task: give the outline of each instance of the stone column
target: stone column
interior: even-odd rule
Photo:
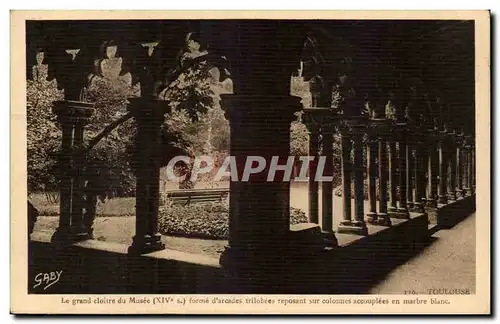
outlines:
[[[406,143],[405,148],[405,162],[406,170],[405,174],[406,178],[406,198],[407,206],[408,210],[412,210],[414,207],[414,202],[415,200],[413,191],[416,186],[413,181],[414,173],[416,170],[416,160],[413,156],[413,149],[414,145],[413,134],[410,133],[408,137],[412,139]]]
[[[444,141],[445,137],[444,138],[444,133],[440,132],[439,143],[438,141],[439,167],[439,182],[438,203],[443,204],[448,204],[448,198],[446,189],[447,185],[447,165],[445,149],[444,145],[445,145]]]
[[[319,222],[318,212],[319,194],[319,188],[318,183],[315,179],[317,169],[317,165],[319,157],[318,153],[319,139],[319,131],[317,126],[310,122],[306,122],[309,132],[309,156],[315,159],[309,164],[308,196],[308,200],[309,222],[318,224]]]
[[[455,137],[456,133],[454,131],[449,133],[448,132],[449,140],[448,138],[449,147],[448,151],[449,157],[448,162],[450,166],[448,194],[449,198],[449,201],[457,201],[456,188],[457,190],[456,181],[456,170],[457,166],[456,163],[457,161],[456,156],[455,141]]]
[[[360,118],[351,120],[351,125],[353,144],[353,153],[354,157],[352,169],[354,173],[354,193],[355,197],[354,214],[354,219],[350,222],[346,220],[342,221],[338,228],[338,233],[350,233],[360,235],[368,235],[366,224],[364,220],[364,173],[365,169],[363,166],[363,138],[365,129],[364,120]]]
[[[369,198],[370,208],[367,214],[367,222],[373,224],[377,224],[377,200],[376,183],[377,171],[376,166],[377,144],[377,140],[375,134],[369,134],[369,138],[367,142],[367,165]]]
[[[456,161],[456,177],[457,181],[456,190],[456,194],[457,198],[463,198],[464,196],[463,177],[463,158],[462,154],[463,138],[463,134],[457,134],[456,139],[456,151],[455,155]]]
[[[388,121],[384,119],[378,122],[377,128],[378,142],[378,168],[379,190],[379,208],[377,220],[377,225],[388,226],[392,226],[391,220],[388,214],[388,195],[387,197],[388,162],[387,141],[389,132],[389,128]]]
[[[133,162],[136,175],[136,222],[135,233],[132,244],[128,249],[128,253],[135,255],[143,254],[165,249],[165,245],[161,240],[161,236],[158,232],[159,192],[161,153],[161,126],[164,121],[164,116],[168,108],[168,102],[164,101],[147,98],[134,98],[129,100],[130,102],[129,109],[133,114],[137,127],[136,143],[137,147]]]
[[[425,189],[425,163],[424,165],[425,157],[425,151],[422,142],[417,142],[415,148],[416,148],[415,153],[415,192],[414,211],[418,213],[424,213],[425,211],[424,207]],[[415,138],[422,138],[425,134],[419,133]]]
[[[472,193],[475,193],[476,191],[476,162],[475,145],[474,140],[471,145],[471,189]],[[473,137],[473,141],[474,139],[476,137]]]
[[[409,214],[406,197],[407,197],[408,184],[407,181],[407,172],[406,168],[407,162],[406,158],[407,136],[407,123],[400,123],[396,125],[398,129],[399,147],[399,176],[400,196],[398,212],[393,216],[398,218],[409,219]]]
[[[465,139],[463,148],[464,160],[464,171],[463,169],[464,177],[464,189],[466,197],[471,195],[471,186],[470,167],[471,165],[470,146],[468,142],[468,139]]]
[[[342,155],[341,159],[342,175],[342,189],[343,211],[343,219],[340,224],[338,229],[339,233],[342,233],[342,227],[350,227],[352,223],[352,210],[351,195],[352,173],[352,168],[351,153],[352,147],[350,135],[347,131],[343,131],[341,135],[341,145]]]
[[[60,193],[60,212],[59,225],[52,238],[53,242],[68,243],[84,240],[90,238],[83,225],[83,219],[82,204],[83,194],[82,190],[84,183],[82,175],[84,164],[82,157],[78,154],[83,145],[83,133],[84,125],[87,123],[93,112],[93,104],[84,102],[67,100],[54,103],[53,111],[57,116],[62,129],[62,140],[61,151],[59,159]]]
[[[389,173],[390,195],[390,205],[388,211],[391,217],[397,212],[397,176],[396,178],[397,172],[397,158],[396,143],[393,139],[389,139],[389,168],[388,166]]]
[[[438,152],[437,147],[435,143],[436,136],[433,132],[428,136],[429,140],[428,142],[427,163],[428,176],[427,183],[427,193],[426,206],[433,208],[437,207],[437,193],[439,169],[438,156]]]
[[[333,185],[331,181],[324,181],[321,183],[322,191],[322,231],[325,233],[333,233]],[[322,136],[322,154],[325,159],[325,164],[323,174],[325,177],[329,177],[333,176],[333,130],[330,125],[325,125],[321,128]]]

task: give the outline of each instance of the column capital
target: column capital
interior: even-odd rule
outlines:
[[[64,100],[65,101],[57,101],[53,103],[52,112],[57,115],[58,119],[61,123],[80,124],[87,124],[95,111],[93,103],[84,102],[80,101]]]
[[[230,121],[237,119],[240,120],[253,117],[258,118],[263,118],[264,111],[263,108],[275,108],[270,110],[268,122],[276,122],[281,123],[285,122],[290,123],[296,118],[294,114],[302,109],[301,98],[289,95],[277,95],[235,94],[225,94],[221,96],[221,106],[225,113],[226,118]],[[275,113],[279,110],[280,114]]]

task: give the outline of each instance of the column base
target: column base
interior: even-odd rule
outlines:
[[[338,234],[339,233],[348,234],[353,234],[366,236],[368,235],[368,231],[365,222],[360,221],[344,220],[339,225],[337,229]]]
[[[472,188],[465,188],[464,191],[465,189],[466,196],[471,196],[473,191],[472,192]]]
[[[407,209],[399,208],[395,211],[389,211],[388,213],[390,218],[405,219],[409,219],[410,217],[409,212]]]
[[[388,207],[388,212],[390,213],[394,213],[398,211],[398,208],[396,207],[390,206],[392,207]]]
[[[455,192],[455,197],[456,195],[458,201],[458,199],[462,199],[464,198],[463,194],[463,190],[461,189],[457,189]]]
[[[147,235],[134,236],[132,244],[128,249],[128,254],[133,255],[140,255],[150,253],[157,251],[164,250],[166,245],[161,241],[161,234],[156,234],[151,236]]]
[[[390,218],[388,214],[386,213],[378,213],[377,215],[377,219],[373,222],[369,223],[373,225],[384,226],[392,226],[392,223]]]
[[[330,247],[338,247],[338,241],[333,231],[331,232],[323,231],[321,232],[323,239],[323,243],[324,241],[325,246]]]
[[[415,202],[413,207],[413,211],[417,213],[424,213],[425,211],[424,204],[420,202]]]
[[[51,242],[55,243],[66,244],[70,244],[78,242],[87,240],[92,238],[92,235],[88,233],[84,227],[74,227],[62,228],[58,227],[51,239]]]
[[[435,199],[431,198],[427,198],[426,200],[425,207],[428,207],[433,208],[437,207],[437,201]]]
[[[412,210],[414,207],[414,202],[412,201],[407,201],[407,208],[408,210]]]
[[[438,203],[441,204],[448,204],[448,197],[446,196],[440,195],[438,199]]]
[[[366,215],[366,222],[370,224],[375,224],[378,220],[378,214],[375,212],[368,212]]]

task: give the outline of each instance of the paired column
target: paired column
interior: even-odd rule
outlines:
[[[457,195],[456,188],[457,190],[456,182],[457,178],[456,175],[457,163],[455,145],[455,132],[449,132],[448,135],[448,140],[449,146],[447,152],[449,155],[448,162],[449,166],[448,199],[450,201],[457,201]]]
[[[438,204],[448,204],[447,185],[447,164],[448,166],[447,160],[447,156],[445,150],[445,137],[443,132],[440,132],[440,136],[438,142],[439,166],[439,181]]]
[[[430,133],[428,139],[429,137],[427,156],[427,190],[426,207],[430,207],[434,208],[437,207],[437,202],[438,194],[437,196],[438,186],[439,168],[438,157],[438,147],[435,142],[436,138],[436,134]]]
[[[388,126],[386,120],[378,119],[373,119],[369,121],[370,131],[367,146],[367,160],[370,210],[367,214],[367,222],[374,225],[391,226],[391,221],[388,215],[387,179],[387,166],[388,162],[386,136],[388,130]],[[377,174],[378,172],[379,186],[379,198],[378,196],[379,209],[377,214],[377,190],[376,186],[377,182]],[[376,158],[378,155],[378,169],[377,171]]]
[[[322,231],[325,233],[333,233],[333,185],[332,181],[323,181],[321,185],[322,187]],[[322,154],[325,159],[325,163],[323,171],[323,175],[326,177],[333,177],[333,130],[330,126],[326,125],[321,128],[322,134]]]
[[[388,208],[387,203],[388,199],[387,194],[387,168],[388,164],[387,151],[387,143],[385,140],[384,136],[381,136],[378,141],[379,167],[378,173],[379,177],[379,202],[378,225],[389,226],[391,225],[391,221],[388,214]]]
[[[89,238],[89,234],[83,223],[83,192],[84,188],[83,169],[84,165],[83,158],[79,153],[83,145],[84,126],[89,120],[93,112],[93,104],[84,102],[67,100],[54,103],[53,111],[57,116],[62,129],[62,142],[61,151],[59,159],[60,177],[60,209],[59,226],[51,239],[55,242],[68,243],[84,240]]]
[[[158,232],[158,221],[159,203],[160,197],[159,193],[161,150],[161,126],[164,121],[164,115],[167,111],[168,103],[164,101],[146,98],[135,98],[130,100],[129,110],[133,113],[137,126],[136,144],[139,149],[134,159],[136,178],[136,222],[135,233],[132,244],[128,250],[129,254],[137,255],[165,249],[165,245],[161,240],[161,236]]]
[[[376,165],[377,145],[378,143],[374,134],[369,134],[369,138],[367,142],[367,158],[368,184],[369,210],[367,214],[367,222],[372,224],[376,224],[378,219],[377,210],[377,197],[376,186],[377,172]]]
[[[319,157],[318,153],[319,137],[319,131],[317,126],[310,124],[308,125],[309,131],[309,156],[315,159],[309,163],[309,181],[308,185],[309,211],[309,222],[318,224],[319,220],[318,213],[319,207],[318,209],[319,196],[318,198],[319,188],[318,183],[315,179],[317,169],[317,165]]]
[[[457,198],[461,198],[465,197],[465,195],[463,183],[463,172],[464,168],[463,163],[463,134],[457,134],[456,139],[456,150],[455,154],[456,162],[456,177],[457,181],[456,188],[456,194]]]
[[[392,216],[397,212],[397,200],[398,202],[397,188],[398,184],[397,183],[397,154],[396,141],[390,139],[389,144],[389,174],[390,196],[390,205],[388,209],[389,214]]]
[[[414,175],[415,179],[415,194],[413,210],[418,213],[422,213],[426,211],[424,209],[425,187],[425,169],[426,153],[422,142],[417,141],[415,147],[415,171]],[[417,134],[416,138],[421,138],[425,135],[421,134]]]
[[[363,123],[359,121],[349,127],[352,131],[353,149],[353,153],[354,157],[351,169],[354,173],[354,190],[355,196],[354,217],[352,220],[350,213],[350,208],[346,208],[350,203],[350,177],[345,172],[345,168],[348,164],[344,162],[351,156],[345,150],[347,147],[344,134],[346,130],[344,130],[343,137],[343,151],[342,155],[343,179],[343,189],[344,205],[345,213],[347,209],[350,214],[344,214],[344,220],[338,225],[338,233],[350,233],[360,235],[368,235],[368,231],[364,219],[364,178],[363,155],[363,137],[365,128]]]
[[[472,176],[473,172],[472,157],[473,159],[472,152],[472,147],[470,143],[470,137],[466,139],[466,140],[464,149],[466,158],[465,173],[465,189],[466,193],[469,197],[473,193],[472,186]]]
[[[405,171],[406,179],[406,195],[407,209],[412,210],[414,206],[414,202],[413,181],[414,173],[417,172],[416,165],[416,159],[414,159],[413,150],[413,140],[406,142],[405,148],[405,152],[406,172]],[[413,139],[413,136],[408,136]]]
[[[399,169],[399,204],[398,208],[394,211],[390,212],[390,216],[396,218],[409,219],[409,213],[407,203],[407,161],[406,157],[407,147],[407,136],[406,123],[400,123],[396,125],[396,134],[398,141],[399,154],[397,162]],[[392,182],[391,184],[391,191],[393,190]],[[391,168],[395,167],[395,165],[391,165]],[[396,189],[394,185],[394,190]]]

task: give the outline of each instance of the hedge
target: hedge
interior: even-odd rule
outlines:
[[[213,239],[228,239],[229,227],[228,229],[229,211],[229,206],[227,202],[216,202],[212,203],[205,203],[193,204],[188,206],[174,205],[168,205],[160,208],[158,228],[160,233],[168,235],[190,237]],[[308,222],[308,219],[303,211],[292,207],[290,210],[290,223],[293,224]]]

